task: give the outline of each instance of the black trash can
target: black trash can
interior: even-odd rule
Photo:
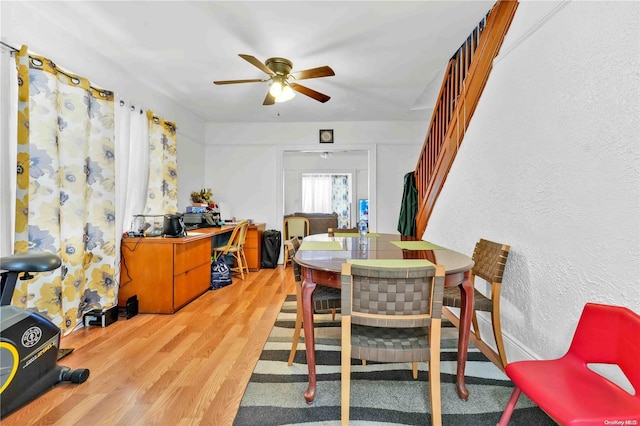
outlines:
[[[278,263],[282,241],[281,240],[281,232],[277,230],[265,230],[263,233],[263,237],[261,253],[261,268],[276,268]]]

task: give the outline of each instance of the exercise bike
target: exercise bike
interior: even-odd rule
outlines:
[[[61,259],[55,254],[41,252],[14,255],[0,258],[1,281],[0,306],[0,419],[4,417],[63,381],[69,381],[73,383],[84,383],[89,375],[89,369],[80,369],[74,370],[57,364],[61,333],[60,329],[47,318],[36,312],[11,306],[11,302],[18,276],[22,273],[22,280],[33,278],[32,272],[42,272],[54,270],[61,266]]]

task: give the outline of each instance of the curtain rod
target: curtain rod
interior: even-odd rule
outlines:
[[[14,47],[8,44],[3,41],[0,41],[0,44],[6,47],[14,52],[19,52],[19,49],[17,49]]]
[[[74,75],[70,74],[59,68],[52,61],[52,64],[56,70],[58,72],[72,79],[77,79],[78,77]],[[0,43],[3,47],[4,46],[12,51],[11,53],[12,55],[15,53],[19,52],[20,50],[1,40],[0,39]],[[110,94],[114,93],[105,89],[98,88],[90,85],[90,87],[102,93],[112,93]]]

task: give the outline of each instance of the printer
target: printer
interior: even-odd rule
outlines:
[[[192,229],[210,227],[215,227],[220,226],[220,214],[218,209],[213,209],[206,213],[184,213],[183,219],[185,226],[188,230]]]

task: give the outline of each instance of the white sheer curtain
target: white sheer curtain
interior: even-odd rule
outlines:
[[[329,174],[302,174],[302,211],[310,213],[332,213],[332,176]]]
[[[148,118],[145,110],[126,101],[120,101],[115,113],[117,174],[116,189],[116,207],[119,214],[119,220],[117,220],[117,228],[122,233],[130,229],[133,216],[144,212],[148,187],[149,165]]]
[[[149,172],[148,133],[148,118],[143,108],[137,107],[126,101],[122,100],[115,107],[116,155],[116,229],[117,247],[120,247],[122,234],[130,229],[132,220],[134,215],[143,213],[145,206]],[[116,280],[120,284],[120,253],[118,249],[116,263],[117,267]]]
[[[17,101],[18,97],[17,74],[16,64],[10,49],[3,46],[0,49],[0,114],[0,183],[0,197],[2,208],[0,212],[0,258],[14,253],[14,230],[16,202],[15,198],[16,190],[17,144]]]

